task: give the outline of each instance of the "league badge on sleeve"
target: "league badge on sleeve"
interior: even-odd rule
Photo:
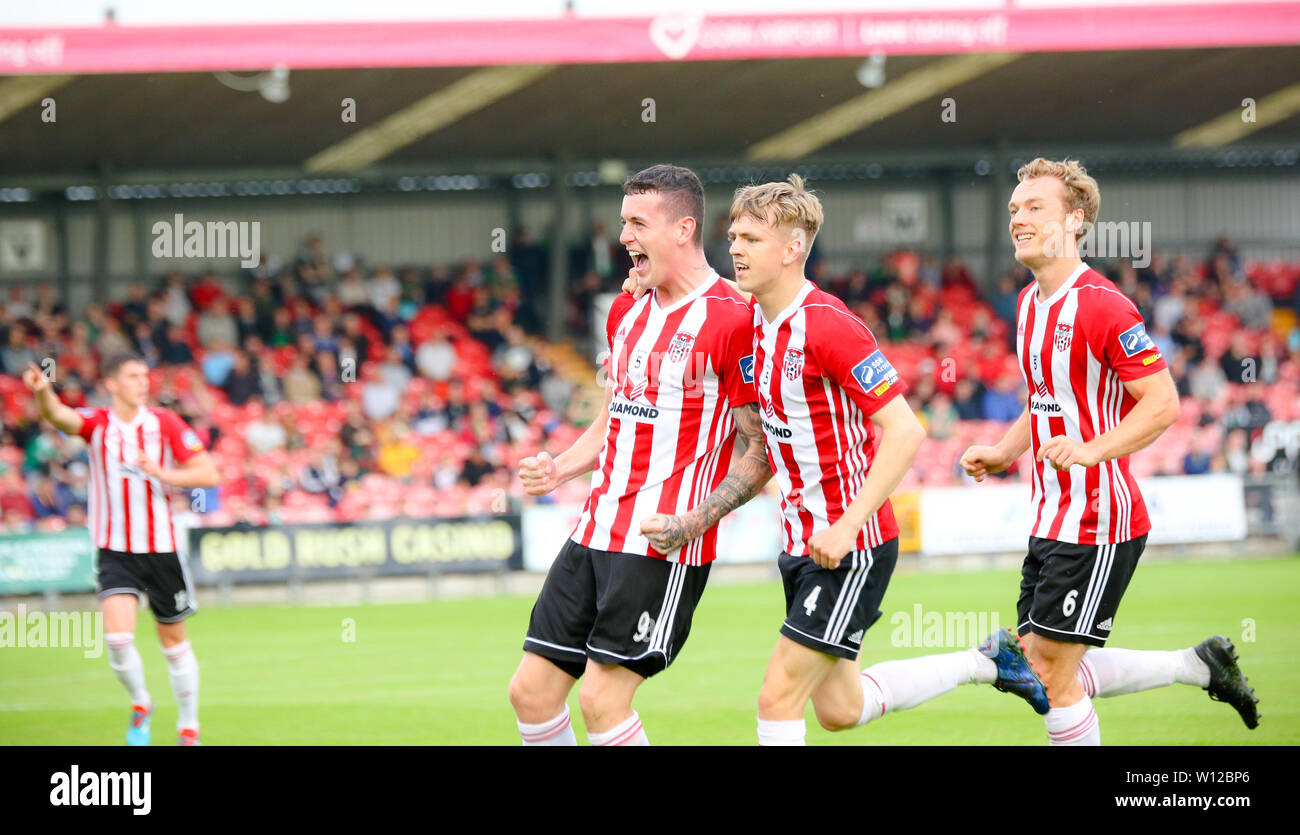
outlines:
[[[755,359],[753,354],[739,359],[739,367],[743,382],[746,384],[754,384],[754,365]]]
[[[890,388],[898,379],[898,374],[890,363],[878,349],[868,357],[852,368],[852,374],[865,392],[874,396],[880,396]]]
[[[1144,324],[1140,322],[1128,330],[1119,335],[1119,339],[1121,346],[1127,357],[1131,358],[1139,354],[1156,347],[1154,342],[1146,332]]]
[[[191,430],[187,430],[182,436],[182,445],[192,451],[200,451],[204,448],[197,435]]]

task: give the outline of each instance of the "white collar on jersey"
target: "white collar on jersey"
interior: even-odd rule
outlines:
[[[1054,304],[1069,290],[1082,274],[1090,269],[1085,262],[1082,262],[1053,294],[1048,299],[1040,301],[1038,298],[1038,291],[1036,287],[1033,294],[1034,303],[1040,307],[1050,306]]]
[[[107,409],[111,421],[118,424],[129,427],[134,427],[142,420],[147,413],[147,409],[142,403],[138,408],[136,415],[129,421],[123,421],[111,406]]]
[[[710,269],[710,275],[688,294],[667,307],[660,307],[655,299],[656,291],[647,294],[650,300],[649,304],[652,315],[663,315],[669,313],[694,300],[700,296],[720,278],[716,270]]]
[[[773,326],[783,321],[791,315],[799,308],[815,286],[813,282],[805,278],[805,282],[790,304],[783,310],[772,320],[768,321],[765,315],[762,311],[761,305],[756,305],[762,318],[764,324],[769,327]]]

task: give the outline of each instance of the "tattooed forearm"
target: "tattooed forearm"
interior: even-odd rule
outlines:
[[[737,434],[744,452],[723,481],[695,508],[683,515],[664,517],[663,530],[647,537],[653,546],[662,553],[667,553],[702,535],[728,513],[747,502],[757,494],[772,476],[765,449],[765,442],[757,407],[751,404],[733,409],[732,414],[737,426]]]

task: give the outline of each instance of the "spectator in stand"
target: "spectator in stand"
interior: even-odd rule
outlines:
[[[1230,340],[1230,347],[1220,358],[1220,364],[1225,379],[1231,383],[1246,383],[1257,382],[1259,378],[1260,362],[1250,349],[1249,345],[1250,337],[1244,332],[1239,330],[1234,332]]]
[[[194,363],[194,356],[186,339],[183,326],[173,325],[166,330],[166,341],[160,346],[160,359],[163,364],[170,365],[188,365]]]
[[[397,352],[401,362],[406,368],[408,372],[408,379],[418,372],[415,360],[415,350],[411,343],[409,329],[405,324],[394,327],[391,336],[391,350]]]
[[[223,386],[236,363],[236,354],[231,345],[223,339],[217,339],[210,345],[201,362],[201,367],[204,379],[210,385],[219,388]]]
[[[373,322],[380,332],[385,342],[391,342],[393,330],[404,323],[400,308],[401,302],[399,297],[393,296],[388,299],[385,307],[377,309]]]
[[[1224,290],[1224,309],[1237,317],[1243,327],[1252,330],[1265,330],[1272,324],[1273,304],[1267,294],[1258,291],[1244,281],[1228,284]]]
[[[16,322],[10,326],[7,340],[4,347],[0,352],[0,369],[3,373],[19,376],[27,367],[29,363],[38,364],[38,358],[28,343],[28,330],[22,323]],[[8,315],[8,305],[5,313]]]
[[[162,362],[162,356],[159,347],[154,341],[154,330],[147,321],[141,319],[134,324],[134,350],[143,359],[149,368],[157,367]]]
[[[395,421],[387,425],[381,443],[378,458],[379,467],[386,474],[402,480],[409,478],[415,463],[420,457],[420,451],[408,438],[408,431],[406,423]]]
[[[328,498],[330,507],[335,507],[342,498],[343,492],[344,478],[339,468],[337,457],[332,452],[328,453],[315,448],[311,453],[309,463],[305,465],[299,477],[299,481],[303,490],[314,495],[324,495]]]
[[[1022,383],[1022,378],[1011,372],[1004,372],[985,393],[983,399],[984,419],[1005,422],[1015,421],[1024,410],[1026,403]]]
[[[1019,292],[1023,287],[1017,285],[1015,273],[1006,272],[999,277],[996,292],[990,302],[996,316],[1013,328],[1017,325]]]
[[[30,496],[30,502],[35,519],[42,519],[52,516],[62,517],[66,515],[72,503],[70,491],[66,484],[56,482],[51,476],[42,476],[36,481],[36,486]]]
[[[245,429],[245,440],[254,454],[263,455],[276,451],[285,449],[287,442],[287,434],[281,424],[266,410],[259,408],[254,412],[254,416]]]
[[[1188,382],[1190,395],[1198,400],[1209,401],[1215,401],[1223,391],[1227,381],[1222,366],[1209,359],[1205,359],[1196,366],[1189,376]]]
[[[937,392],[931,399],[924,411],[927,419],[927,430],[928,436],[939,441],[947,440],[955,436],[958,422],[960,417],[950,398],[942,392]]]
[[[430,339],[423,342],[416,351],[415,361],[418,370],[423,376],[436,381],[445,381],[451,379],[456,370],[458,359],[456,350],[447,339],[444,332],[440,330]]]
[[[462,467],[459,477],[458,482],[473,487],[478,486],[495,468],[487,462],[480,447],[476,444],[471,446],[470,452]]]
[[[257,356],[242,351],[235,354],[233,367],[227,376],[222,387],[230,403],[236,406],[242,406],[252,398],[261,396],[261,379]]]
[[[17,518],[25,522],[34,518],[35,513],[21,474],[13,468],[5,464],[0,464],[0,511],[8,523],[11,518],[11,514],[16,514]]]
[[[216,295],[210,304],[199,317],[196,329],[196,337],[201,347],[210,348],[220,343],[228,345],[236,344],[240,339],[239,327],[235,317],[231,315],[228,301],[224,295]]]
[[[130,352],[132,346],[131,341],[124,332],[121,321],[116,316],[105,316],[104,321],[104,327],[95,344],[95,349],[101,357],[110,357],[117,354]]]
[[[339,284],[337,291],[337,297],[341,304],[350,311],[367,312],[370,305],[370,296],[366,283],[358,269],[353,268],[345,274]]]
[[[365,367],[362,376],[363,385],[361,398],[363,412],[366,418],[376,422],[386,420],[396,412],[401,398],[401,389],[391,386],[385,379],[377,366],[370,364]]]
[[[941,284],[944,289],[964,288],[970,292],[972,296],[978,296],[978,288],[967,266],[958,258],[954,256],[949,258],[945,263],[941,275]]]
[[[164,313],[168,322],[173,325],[184,325],[192,309],[190,300],[185,288],[184,278],[180,273],[172,272],[166,277],[162,292]]]
[[[283,386],[285,399],[289,402],[295,404],[304,404],[319,400],[321,393],[321,382],[319,377],[310,370],[307,356],[300,352],[295,354],[291,360],[290,367],[284,377]]]
[[[402,287],[390,269],[382,268],[375,271],[367,283],[366,288],[370,306],[377,311],[385,311],[389,309],[392,302],[400,300]]]

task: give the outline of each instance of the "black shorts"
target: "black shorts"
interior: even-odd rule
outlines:
[[[1056,641],[1103,646],[1110,635],[1119,604],[1134,572],[1148,537],[1144,535],[1127,542],[1109,545],[1081,545],[1034,537],[1030,537],[1028,553],[1022,568],[1022,579],[1017,611],[1018,632],[1022,636],[1030,632]]]
[[[880,606],[898,558],[898,539],[894,538],[875,548],[849,552],[834,571],[820,567],[808,556],[795,557],[783,552],[777,561],[784,584],[787,616],[779,632],[792,641],[829,655],[854,660],[858,657],[865,632],[882,616]]]
[[[116,594],[131,593],[138,598],[143,594],[148,596],[150,608],[159,623],[179,622],[195,612],[198,607],[187,567],[183,559],[174,552],[140,554],[98,549],[97,592],[100,599]]]
[[[574,678],[582,676],[588,657],[601,664],[620,665],[647,679],[668,667],[687,641],[694,612],[706,584],[710,565],[691,566],[641,555],[607,552],[588,548],[568,540],[552,565],[532,612],[523,650],[549,659]]]

